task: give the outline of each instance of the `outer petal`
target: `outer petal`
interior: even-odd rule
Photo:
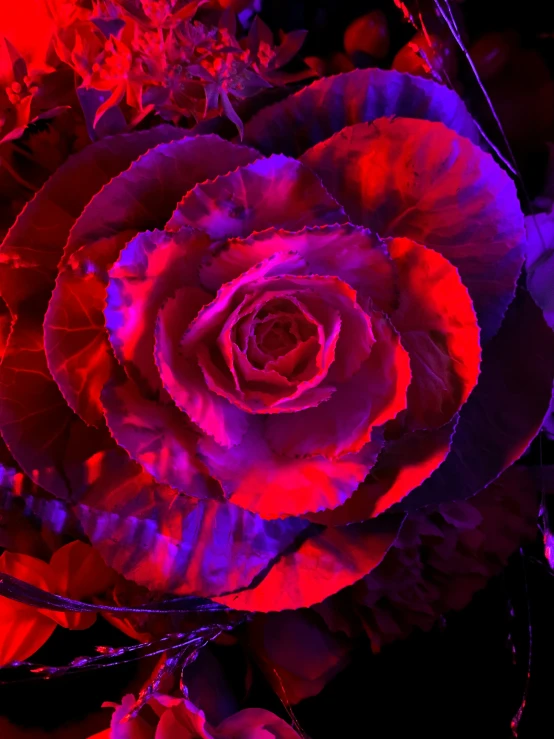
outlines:
[[[399,502],[431,476],[444,461],[450,452],[452,438],[458,417],[439,429],[409,433],[396,440],[387,443],[367,478],[344,504],[333,510],[312,514],[307,517],[316,523],[337,526],[364,521],[378,516],[393,505]]]
[[[79,541],[73,541],[57,550],[52,556],[50,562],[56,581],[56,589],[71,598],[82,600],[105,592],[114,582],[116,575],[113,570],[107,567],[96,550],[89,545]]]
[[[142,232],[125,245],[117,261],[110,270],[104,314],[106,326],[114,353],[129,375],[146,384],[150,391],[158,391],[161,387],[159,373],[154,360],[154,336],[157,314],[163,304],[177,289],[189,286],[196,287],[199,264],[210,243],[209,237],[188,227],[170,235],[163,231]]]
[[[27,204],[6,236],[0,248],[0,293],[14,316],[28,299],[32,299],[31,309],[37,309],[38,295],[42,299],[51,292],[57,269],[69,231],[87,203],[107,182],[128,167],[132,161],[152,147],[160,143],[182,138],[186,132],[171,126],[161,126],[149,131],[107,138],[86,147],[82,151],[68,159],[53,175],[31,201]]]
[[[357,453],[344,455],[337,459],[328,459],[322,456],[303,457],[284,457],[273,452],[264,436],[264,418],[251,422],[249,430],[239,445],[229,448],[220,447],[214,440],[206,437],[199,442],[199,452],[213,476],[220,482],[228,498],[235,504],[268,519],[299,515],[309,512],[334,508],[344,502],[364,479],[375,462],[383,443],[381,434],[376,432]]]
[[[93,194],[134,159],[155,144],[183,136],[178,129],[162,126],[152,131],[104,140],[86,148],[61,167],[22,212],[5,239],[0,250],[0,290],[12,313],[19,315],[12,329],[0,371],[0,430],[5,441],[25,472],[51,492],[67,495],[70,489],[76,494],[84,483],[91,454],[113,445],[106,437],[89,434],[85,426],[68,408],[47,368],[43,342],[42,325],[47,300],[53,287],[56,270],[69,229]]]
[[[339,197],[353,221],[370,228],[381,236],[403,236],[437,250],[456,266],[475,304],[484,340],[488,340],[496,333],[513,295],[522,263],[522,248],[524,241],[523,217],[513,182],[488,154],[441,123],[394,118],[376,120],[369,126],[361,124],[345,129],[307,152],[301,160],[319,175],[331,194]]]
[[[219,602],[237,610],[268,612],[309,607],[359,580],[363,573],[367,574],[379,564],[395,539],[401,522],[400,517],[381,517],[377,520],[345,527],[317,530],[293,551],[284,554],[246,590],[215,598]]]
[[[393,419],[406,408],[408,389],[411,381],[410,360],[397,335],[383,316],[373,311],[371,315],[373,331],[376,341],[368,358],[351,378],[338,386],[332,397],[321,405],[298,412],[291,416],[276,416],[268,418],[266,432],[268,443],[277,454],[291,457],[319,454],[332,459],[341,455],[358,452],[370,439],[374,428],[380,426]]]
[[[446,501],[466,499],[478,492],[494,480],[523,454],[540,429],[549,405],[554,375],[554,335],[545,323],[539,310],[526,292],[520,290],[508,311],[498,334],[485,349],[483,356],[483,368],[477,387],[462,409],[448,458],[430,478],[405,499],[402,505],[406,510],[413,510],[422,506]]]
[[[9,346],[0,369],[0,428],[4,440],[21,467],[33,481],[58,497],[78,496],[96,472],[91,465],[96,454],[103,450],[113,449],[114,443],[105,432],[87,427],[67,406],[48,370],[44,353],[42,331],[34,316],[21,316],[11,334]]]
[[[456,269],[438,253],[405,239],[390,239],[387,244],[397,270],[399,298],[399,306],[391,315],[391,321],[400,334],[403,346],[409,352],[412,375],[412,381],[408,390],[408,409],[405,421],[410,429],[439,427],[448,422],[466,400],[477,383],[481,357],[477,319],[467,290],[461,282]]]
[[[182,595],[191,594],[207,597],[245,587],[281,553],[291,547],[306,526],[306,522],[296,519],[268,522],[229,503],[201,501],[178,495],[168,487],[156,483],[135,464],[124,476],[112,475],[106,483],[91,487],[86,496],[75,508],[84,530],[107,564],[128,578],[155,591]]]
[[[212,177],[258,158],[258,153],[248,148],[233,145],[212,135],[200,138],[189,138],[153,149],[135,161],[129,169],[111,181],[91,200],[71,231],[64,253],[63,264],[49,308],[45,325],[45,338],[50,368],[71,407],[82,412],[86,422],[97,424],[101,421],[101,408],[99,398],[102,382],[113,371],[112,356],[105,330],[103,314],[106,274],[127,241],[139,231],[163,227],[182,194],[206,177]],[[70,292],[83,304],[86,315],[86,331],[79,331],[81,324],[78,312],[67,312],[65,302]],[[86,365],[87,384],[83,385],[83,369]]]
[[[370,122],[380,117],[394,115],[442,122],[450,128],[478,143],[480,138],[477,128],[460,98],[453,91],[432,81],[406,74],[374,68],[354,71],[319,80],[281,102],[263,109],[245,125],[245,141],[265,153],[281,152],[293,156],[299,156],[308,148],[328,138],[346,126],[362,122]]]
[[[184,196],[167,225],[170,231],[185,225],[201,229],[215,239],[223,239],[231,237],[243,237],[270,227],[278,227],[293,231],[309,226],[346,222],[347,218],[342,208],[327,192],[317,177],[298,161],[281,155],[277,155],[261,159],[211,181],[201,183]]]
[[[80,245],[112,236],[128,224],[137,232],[161,226],[168,220],[182,195],[206,178],[211,179],[254,161],[261,156],[254,149],[224,141],[214,134],[200,137],[188,137],[173,145],[161,145],[136,160],[128,170],[111,182],[91,201],[73,228],[64,252],[64,263]],[[132,202],[134,198],[140,200],[140,206]]]
[[[252,235],[245,239],[233,239],[203,264],[200,273],[201,284],[208,290],[215,292],[225,283],[240,276],[244,272],[264,260],[281,252],[296,251],[305,261],[305,269],[294,273],[337,276],[362,295],[369,297],[376,308],[389,314],[394,309],[397,297],[393,264],[380,239],[366,229],[347,224],[305,229],[295,233],[272,229]]]

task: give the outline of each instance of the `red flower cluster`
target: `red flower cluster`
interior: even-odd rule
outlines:
[[[247,35],[238,40],[235,15],[214,2],[209,6],[208,0],[97,0],[82,4],[76,0],[41,0],[48,12],[46,28],[50,30],[50,44],[39,61],[28,52],[22,54],[10,38],[11,27],[6,27],[6,58],[0,72],[0,91],[4,96],[2,127],[5,137],[18,137],[32,118],[31,107],[41,106],[42,115],[54,115],[60,108],[48,104],[62,93],[59,89],[46,100],[39,99],[47,77],[66,65],[75,72],[78,82],[78,94],[92,136],[136,125],[152,112],[175,123],[184,118],[196,121],[219,114],[227,115],[241,131],[242,123],[235,109],[237,103],[276,83],[304,76],[290,77],[280,71],[297,53],[305,37],[304,31],[283,35],[279,45],[275,46],[272,32],[259,18],[255,18]],[[111,118],[98,127],[102,117],[110,110],[114,111]],[[32,71],[27,73],[27,58],[34,61]]]

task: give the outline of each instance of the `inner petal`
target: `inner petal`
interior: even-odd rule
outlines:
[[[263,352],[275,358],[282,356],[292,350],[298,343],[297,337],[292,330],[292,322],[290,318],[286,317],[276,316],[272,320],[257,324],[255,328],[255,335],[258,345]]]

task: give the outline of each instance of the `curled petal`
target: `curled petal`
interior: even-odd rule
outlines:
[[[253,149],[227,142],[214,135],[200,137],[189,137],[169,145],[160,145],[138,158],[126,172],[114,179],[91,200],[72,230],[64,252],[64,264],[79,246],[113,235],[126,228],[133,228],[135,232],[162,227],[169,218],[183,194],[207,177],[213,178],[256,160],[261,155]]]
[[[24,471],[34,480],[50,492],[65,497],[70,494],[78,496],[93,475],[92,461],[98,452],[113,448],[113,443],[106,435],[93,432],[69,409],[47,367],[42,326],[48,299],[53,288],[56,272],[70,228],[94,193],[138,156],[156,144],[183,136],[179,129],[163,126],[151,131],[111,138],[92,144],[66,162],[51,178],[22,212],[0,247],[0,290],[16,320],[12,328],[0,372],[0,429],[4,440]]]
[[[332,458],[359,451],[369,441],[373,429],[394,418],[406,408],[408,387],[411,379],[410,360],[397,335],[384,317],[374,312],[371,316],[373,331],[376,341],[368,358],[351,378],[338,387],[330,400],[315,408],[310,408],[290,416],[273,416],[268,418],[266,434],[270,445],[278,454],[289,456],[319,454]]]
[[[65,498],[78,496],[87,486],[91,478],[98,474],[93,461],[98,452],[113,450],[114,443],[104,431],[89,428],[70,410],[48,370],[44,349],[42,331],[34,316],[20,316],[11,336],[0,370],[0,426],[3,438],[14,457],[33,481],[58,497]]]
[[[243,309],[241,305],[227,318],[217,341],[230,372],[234,374],[235,388],[210,358],[207,351],[200,356],[200,363],[210,387],[242,408],[254,412],[276,413],[305,408],[311,405],[319,405],[322,398],[331,396],[329,392],[315,393],[316,388],[334,387],[334,382],[342,382],[352,376],[369,356],[374,340],[370,318],[358,304],[355,291],[340,279],[333,276],[325,277],[318,275],[284,275],[265,278],[259,285],[259,294],[250,302],[246,302],[248,310],[255,313],[280,300],[296,307],[312,327],[316,326],[320,349],[295,381],[285,378],[268,362],[262,370],[252,366],[247,355],[241,351],[233,341],[230,334],[237,324]],[[306,352],[303,357],[306,361],[312,357]],[[312,399],[308,403],[308,393]]]
[[[222,239],[230,237],[245,237],[256,231],[260,231],[270,227],[278,227],[293,231],[309,226],[346,222],[347,218],[343,210],[327,192],[317,177],[297,160],[278,155],[260,159],[212,181],[200,183],[183,197],[167,226],[170,231],[185,225],[201,229],[215,239]]]
[[[185,132],[171,126],[161,126],[149,131],[114,137],[108,137],[87,147],[67,160],[52,176],[21,212],[0,247],[0,291],[12,314],[16,315],[28,299],[34,300],[32,308],[37,308],[37,297],[42,298],[52,290],[57,270],[70,229],[89,201],[107,182],[124,170],[139,156],[157,144],[181,138]]]
[[[67,403],[88,425],[101,426],[103,422],[102,408],[99,400],[102,389],[115,370],[116,362],[112,352],[107,348],[104,331],[98,329],[103,326],[102,306],[105,296],[105,282],[94,270],[81,268],[80,260],[81,252],[77,252],[70,265],[59,277],[47,310],[44,323],[44,346],[49,369]],[[96,243],[96,248],[101,251],[105,243]]]
[[[210,243],[210,239],[204,234],[188,228],[184,228],[172,234],[161,231],[145,232],[139,234],[124,247],[117,261],[109,271],[106,304],[104,311],[106,326],[115,355],[124,366],[128,374],[147,382],[149,390],[160,390],[161,383],[154,359],[154,333],[157,314],[165,300],[173,295],[177,289],[196,285],[199,264]]]
[[[340,198],[353,222],[370,228],[381,236],[407,237],[434,249],[455,265],[474,302],[484,340],[490,339],[497,331],[507,308],[513,297],[522,262],[522,248],[524,241],[523,217],[513,182],[488,154],[441,123],[403,118],[378,119],[370,126],[360,124],[347,128],[307,152],[302,160],[319,175],[330,192]]]
[[[164,387],[178,407],[183,410],[200,429],[209,434],[220,444],[228,446],[239,443],[248,427],[248,418],[246,413],[233,405],[226,399],[211,391],[206,383],[205,377],[196,359],[183,357],[179,346],[181,337],[200,308],[210,301],[211,296],[198,288],[185,288],[176,292],[174,298],[169,299],[159,313],[156,326],[155,358]]]
[[[206,289],[215,292],[225,283],[237,278],[244,272],[259,263],[281,252],[295,251],[304,259],[306,268],[295,270],[296,273],[326,276],[333,275],[344,281],[360,294],[369,297],[377,309],[390,313],[396,305],[396,291],[394,269],[390,258],[380,239],[366,229],[347,224],[310,228],[294,233],[272,229],[251,236],[245,239],[232,239],[226,246],[203,263],[200,273],[200,280]]]

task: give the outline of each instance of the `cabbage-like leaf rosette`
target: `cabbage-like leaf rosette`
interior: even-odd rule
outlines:
[[[0,431],[14,458],[35,483],[73,509],[90,541],[110,566],[154,592],[206,596],[235,609],[266,612],[310,607],[362,579],[380,563],[397,536],[406,511],[470,497],[487,486],[522,454],[543,423],[552,385],[554,350],[539,310],[516,285],[522,264],[523,219],[513,183],[487,152],[467,111],[454,93],[432,82],[393,72],[365,70],[321,80],[256,115],[246,124],[243,144],[166,126],[98,141],[65,163],[26,207],[1,246],[0,291],[12,315],[11,331],[0,369]]]

